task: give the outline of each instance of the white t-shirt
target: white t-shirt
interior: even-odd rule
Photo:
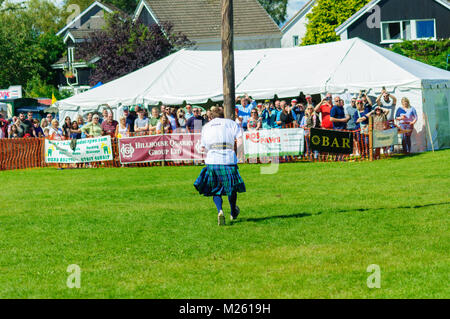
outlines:
[[[237,159],[234,148],[235,139],[242,137],[242,131],[237,123],[229,119],[215,118],[204,126],[202,130],[201,145],[205,147],[207,151],[207,156],[204,164],[233,165],[237,164]],[[228,148],[224,149],[220,149],[220,147],[214,147],[223,144],[227,144]]]
[[[393,100],[390,96],[389,98],[390,99],[386,102],[383,96],[380,101],[382,105],[382,107],[390,110],[389,114],[388,114],[387,118],[389,121],[393,120],[394,116],[394,113],[395,107],[393,104]]]

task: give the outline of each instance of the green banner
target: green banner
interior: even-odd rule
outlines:
[[[373,147],[376,148],[385,147],[398,144],[398,131],[397,127],[392,129],[384,130],[378,131],[380,130],[373,130]]]
[[[45,139],[45,163],[82,163],[113,160],[113,157],[111,143],[111,136],[103,136],[101,137],[82,139],[77,140],[75,149],[71,149],[71,140],[58,141]]]

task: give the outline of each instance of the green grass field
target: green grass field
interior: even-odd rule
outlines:
[[[247,187],[247,193],[239,195],[240,218],[232,224],[228,220],[229,208],[226,199],[227,227],[218,227],[216,213],[211,199],[198,195],[192,185],[202,167],[172,167],[62,170],[42,169],[0,172],[3,188],[0,196],[0,298],[450,298],[450,257],[450,150],[372,162],[350,163],[309,163],[281,164],[277,175],[260,175],[261,165],[241,165],[240,170]],[[69,289],[66,285],[70,263],[81,266],[81,289]],[[381,270],[381,288],[367,288],[367,266],[377,263]]]

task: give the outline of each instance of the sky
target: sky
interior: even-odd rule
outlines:
[[[287,16],[286,21],[288,21],[293,16],[304,6],[307,1],[305,0],[290,0],[288,1]]]

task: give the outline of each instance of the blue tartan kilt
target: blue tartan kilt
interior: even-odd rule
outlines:
[[[230,195],[234,192],[246,192],[245,184],[239,173],[238,166],[236,165],[207,165],[200,173],[200,174],[194,183],[194,186],[199,193],[205,196],[215,196]]]

